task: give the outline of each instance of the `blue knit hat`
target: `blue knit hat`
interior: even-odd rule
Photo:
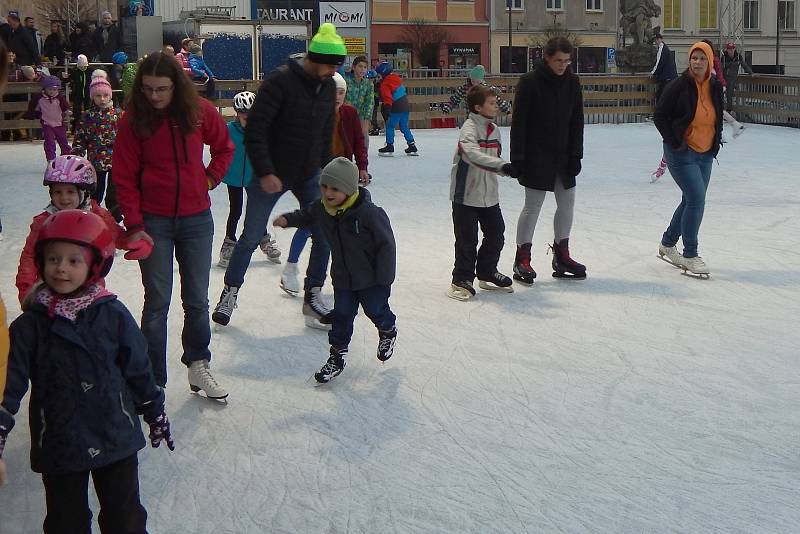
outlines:
[[[391,73],[393,69],[389,63],[384,61],[385,62],[382,62],[378,65],[377,66],[375,70],[378,75],[385,76]]]

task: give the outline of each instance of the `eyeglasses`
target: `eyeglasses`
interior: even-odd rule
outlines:
[[[149,95],[163,95],[171,91],[174,87],[174,85],[170,85],[168,86],[162,86],[154,88],[147,86],[142,86],[142,92]]]

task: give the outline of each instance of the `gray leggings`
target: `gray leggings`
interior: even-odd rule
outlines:
[[[525,203],[518,218],[516,241],[518,245],[532,242],[535,229],[545,197],[546,191],[525,187]],[[574,217],[575,187],[568,189],[564,189],[562,180],[558,177],[555,181],[554,193],[557,206],[554,217],[554,235],[556,243],[569,237]]]

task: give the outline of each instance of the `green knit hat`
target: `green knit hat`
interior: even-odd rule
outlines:
[[[347,54],[347,50],[343,39],[337,34],[336,27],[330,23],[325,23],[320,26],[318,31],[311,40],[308,49],[307,58],[315,63],[331,65],[342,65]]]
[[[485,68],[481,65],[477,65],[470,70],[468,75],[471,80],[476,81],[480,81],[484,80],[485,76]]]

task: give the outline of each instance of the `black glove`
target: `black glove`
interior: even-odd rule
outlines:
[[[581,160],[578,158],[571,158],[568,162],[567,171],[570,176],[575,177],[579,175],[582,169]]]
[[[166,440],[167,445],[170,450],[174,450],[175,448],[173,439],[171,435],[170,423],[168,418],[163,411],[154,419],[145,415],[144,419],[150,427],[149,439],[153,448],[158,448],[160,445],[162,440]]]
[[[503,173],[504,174],[510,177],[515,178],[513,170],[514,171],[513,167],[511,163],[506,163],[502,165],[501,169]]]
[[[8,434],[10,430],[4,426],[0,424],[0,458],[2,458],[2,456],[6,442]]]
[[[517,179],[523,177],[524,171],[525,166],[524,161],[520,160],[515,161],[513,159],[511,162],[512,171],[510,176]]]

